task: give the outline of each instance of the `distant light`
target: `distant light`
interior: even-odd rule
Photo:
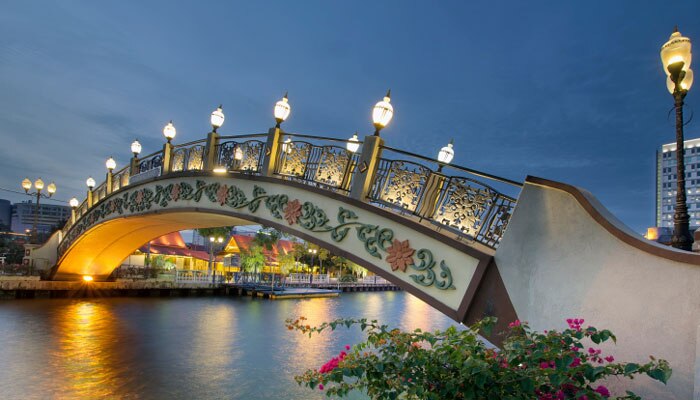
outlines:
[[[213,242],[215,241],[215,237],[211,236],[213,237],[210,237],[210,241]]]
[[[243,159],[243,152],[241,148],[237,146],[234,151],[234,159],[239,161]]]
[[[32,182],[27,178],[26,178],[22,181],[21,185],[23,189],[27,192],[31,189],[32,185]]]
[[[91,177],[90,177],[86,180],[86,184],[89,189],[93,189],[94,188],[96,184],[95,180]]]
[[[220,244],[221,243],[224,241],[224,238],[222,237],[218,237],[217,240]]]
[[[79,202],[77,198],[74,197],[70,199],[69,204],[72,208],[75,208],[79,206]]]
[[[41,190],[44,188],[44,183],[42,179],[40,178],[34,182],[34,187],[38,190],[40,191]]]
[[[285,93],[284,97],[279,101],[275,104],[274,111],[274,116],[277,123],[277,127],[279,127],[281,123],[285,121],[289,116],[291,111],[291,107],[288,101],[288,93]]]
[[[354,153],[358,150],[360,145],[357,133],[354,133],[352,137],[348,139],[348,142],[346,146],[347,150],[353,153]]]
[[[391,91],[389,90],[383,100],[375,104],[372,115],[373,122],[376,129],[375,131],[375,135],[379,136],[379,131],[388,125],[393,117],[393,107],[390,103],[390,97]]]
[[[176,129],[173,124],[172,120],[171,119],[168,124],[163,128],[163,133],[166,138],[168,143],[170,143],[172,139],[176,136]]]
[[[85,275],[82,277],[83,281],[87,282],[91,282],[93,281],[93,277],[89,275]]]
[[[228,170],[224,167],[222,166],[218,166],[213,169],[214,174],[215,173],[219,173],[219,174],[228,172],[226,171]]]
[[[111,157],[108,160],[107,158],[106,164],[105,162],[106,167],[110,172],[116,168],[116,164],[115,160]]]
[[[131,152],[133,153],[134,157],[137,157],[140,153],[142,149],[142,146],[137,139],[131,144]]]
[[[211,113],[210,120],[212,127],[214,132],[223,125],[225,118],[222,107],[222,105],[219,105],[219,107]]]
[[[54,182],[52,182],[47,186],[47,190],[49,194],[49,196],[51,196],[56,192],[57,188]]]

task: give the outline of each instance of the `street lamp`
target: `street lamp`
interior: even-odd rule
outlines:
[[[34,183],[35,192],[30,192],[32,186],[32,182],[26,177],[21,183],[21,185],[27,195],[36,197],[36,202],[35,206],[33,223],[32,230],[32,238],[36,243],[37,235],[37,229],[40,200],[43,197],[49,199],[56,191],[56,187],[55,183],[51,182],[46,188],[48,195],[42,193],[43,188],[44,190],[45,185],[42,179],[38,178]]]
[[[674,98],[674,103],[676,114],[676,149],[677,171],[677,188],[674,218],[674,229],[671,246],[691,252],[693,240],[689,228],[689,218],[686,201],[685,171],[684,158],[683,107],[684,99],[693,83],[693,74],[690,68],[692,57],[690,39],[682,36],[676,27],[668,41],[662,46],[660,54],[664,70],[667,75],[667,88]]]
[[[163,128],[163,133],[166,138],[168,143],[171,143],[171,141],[176,135],[176,129],[173,124],[172,120],[170,120],[168,124]]]
[[[217,129],[221,127],[223,125],[225,118],[222,107],[222,105],[219,105],[219,107],[211,113],[210,120],[213,130],[213,132],[217,132]]]
[[[209,260],[209,268],[208,266],[209,271],[212,275],[212,284],[216,283],[215,282],[215,272],[213,268],[213,253],[215,241],[216,242],[220,243],[219,244],[223,243],[223,237],[219,237],[217,238],[213,236],[212,236],[208,239],[210,239]]]
[[[89,190],[91,190],[95,187],[96,183],[94,179],[92,177],[88,177],[86,181],[86,184]]]
[[[70,199],[69,204],[72,208],[77,208],[79,205],[79,200],[76,198],[74,197]]]
[[[348,139],[348,143],[346,145],[347,150],[353,153],[354,153],[358,150],[360,145],[359,143],[359,139],[356,132],[352,137]]]
[[[142,149],[142,146],[137,139],[131,144],[131,151],[133,154],[134,158],[138,157]]]
[[[452,160],[454,156],[453,139],[451,139],[447,146],[443,147],[439,152],[437,158],[439,164],[438,168],[438,172],[441,172],[444,165],[449,164]]]
[[[116,164],[115,160],[111,157],[106,161],[105,165],[109,172],[111,172],[116,168]]]
[[[390,102],[390,98],[391,90],[389,90],[383,100],[375,104],[374,109],[373,107],[372,117],[375,128],[374,136],[379,136],[379,131],[385,127],[391,120],[393,116],[393,108]]]
[[[274,111],[274,116],[277,123],[275,128],[280,128],[281,123],[285,121],[289,116],[291,111],[291,107],[288,101],[288,93],[285,93],[284,97],[279,101],[275,104]]]
[[[310,248],[309,250],[308,248],[309,255],[310,253],[312,258],[311,263],[311,270],[313,270],[315,256],[317,253],[317,249],[314,249]]]

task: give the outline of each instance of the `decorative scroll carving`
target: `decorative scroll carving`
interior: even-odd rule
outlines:
[[[346,173],[349,173],[348,168],[348,164],[350,160],[349,152],[346,150],[339,147],[329,146],[324,146],[321,154],[314,179],[314,181],[333,187],[340,187],[344,179]]]
[[[280,166],[278,173],[282,175],[299,177],[303,177],[307,167],[307,163],[312,146],[311,144],[302,142],[291,142],[283,144],[282,154]]]
[[[496,197],[496,192],[471,179],[454,177],[450,180],[440,203],[433,217],[438,222],[458,229],[464,233],[473,237],[476,237]]]
[[[423,189],[425,186],[430,173],[429,169],[423,166],[417,164],[401,161],[392,161],[387,173],[384,184],[379,195],[379,199],[385,202],[397,205],[412,212],[415,211],[420,201]]]

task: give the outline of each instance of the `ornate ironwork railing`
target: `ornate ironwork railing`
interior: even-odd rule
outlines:
[[[117,172],[113,174],[112,183],[112,191],[118,190],[128,185],[130,176],[130,166],[128,165]]]
[[[328,138],[306,135],[288,135],[289,139],[292,137],[320,141],[342,143],[342,146],[331,144],[319,144],[300,140],[284,141],[280,148],[280,157],[275,171],[277,175],[297,180],[316,186],[323,186],[333,190],[348,192],[351,186],[352,178],[359,156],[354,152],[347,150],[347,140]]]
[[[161,168],[163,163],[163,150],[151,154],[139,159],[139,165],[138,172],[143,173],[157,168]]]
[[[265,143],[259,140],[250,139],[261,135],[248,135],[244,136],[236,136],[221,138],[219,143],[216,149],[215,168],[222,168],[228,171],[240,171],[248,173],[258,173],[262,170],[262,166],[265,155]]]
[[[372,187],[368,197],[370,201],[416,215],[420,218],[429,220],[440,227],[455,231],[489,247],[496,248],[502,237],[516,203],[515,198],[501,192],[493,187],[495,183],[519,192],[520,183],[458,166],[441,165],[434,160],[412,153],[385,147],[385,151],[397,153],[404,157],[416,159],[420,162],[410,160],[382,158],[379,163]],[[424,164],[433,163],[439,167],[434,169]],[[486,180],[489,184],[482,182],[474,177]],[[441,172],[444,167],[450,172]]]
[[[93,203],[96,203],[103,199],[107,196],[107,187],[106,182],[104,182],[98,186],[94,189],[93,190]]]
[[[171,169],[173,172],[199,170],[202,170],[204,165],[204,160],[205,140],[200,140],[176,146],[175,146],[172,153],[172,164]]]

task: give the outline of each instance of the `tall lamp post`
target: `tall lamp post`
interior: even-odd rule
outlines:
[[[223,237],[220,237],[216,238],[212,236],[210,239],[209,260],[209,272],[211,273],[212,277],[212,284],[216,283],[215,282],[215,272],[213,268],[213,253],[215,241],[216,242],[220,243],[219,244],[223,243]]]
[[[693,240],[689,228],[689,218],[686,201],[685,171],[684,158],[683,107],[684,99],[693,83],[693,72],[690,68],[692,56],[690,39],[682,36],[676,27],[669,40],[662,46],[660,54],[664,70],[667,75],[667,88],[673,96],[676,114],[676,149],[677,171],[677,188],[674,218],[674,229],[671,246],[691,252]]]
[[[44,188],[44,183],[41,178],[37,179],[34,183],[35,192],[30,192],[33,183],[27,178],[22,181],[21,185],[27,195],[32,196],[36,196],[36,200],[32,230],[32,241],[36,244],[38,235],[37,229],[40,199],[43,197],[48,199],[55,193],[57,188],[55,183],[51,182],[46,188],[48,195],[41,193]]]

